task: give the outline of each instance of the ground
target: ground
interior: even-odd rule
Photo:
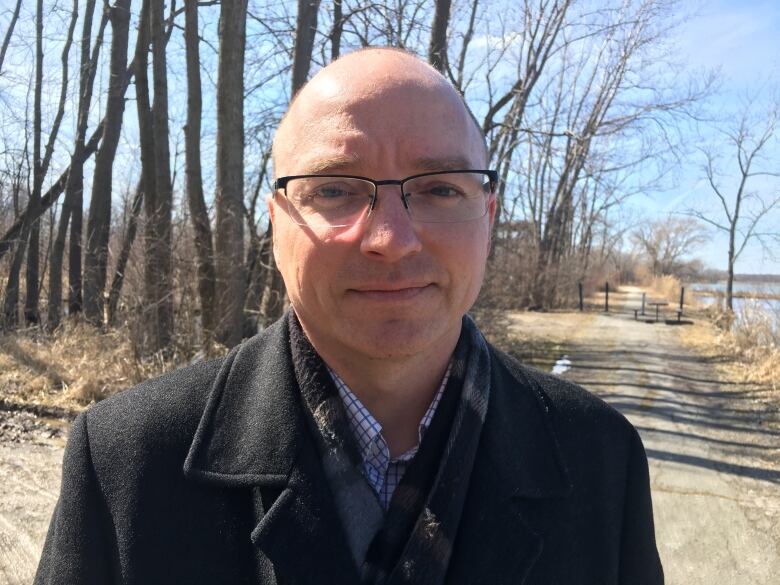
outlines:
[[[714,583],[765,585],[775,582],[780,570],[780,399],[771,387],[735,383],[721,356],[706,349],[700,338],[712,335],[708,325],[694,317],[695,325],[673,326],[634,319],[633,309],[639,306],[640,290],[627,287],[620,293],[610,295],[610,313],[594,308],[584,313],[509,313],[477,315],[492,340],[532,364],[549,371],[557,360],[564,370],[562,375],[588,388],[622,411],[640,431],[649,457],[657,541],[669,585],[701,585]],[[62,423],[45,411],[4,410],[0,388],[0,474],[5,488],[0,495],[0,583],[30,583],[57,494],[64,436]]]

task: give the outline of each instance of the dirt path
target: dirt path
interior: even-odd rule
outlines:
[[[575,325],[562,352],[567,354],[572,367],[562,375],[587,387],[623,412],[640,431],[649,457],[658,543],[669,585],[725,584],[734,585],[766,585],[778,583],[780,572],[780,419],[776,403],[772,407],[765,390],[718,381],[715,365],[694,355],[680,343],[680,328],[634,321],[633,308],[640,306],[640,290],[629,289],[610,314],[566,315],[544,314],[549,337],[555,338],[554,329]],[[517,335],[535,327],[539,315],[517,314],[509,318]]]
[[[58,495],[60,480],[60,471],[64,442],[63,424],[52,425],[46,424],[33,414],[28,412],[0,410],[0,483],[2,487],[0,494],[0,585],[28,584],[32,582],[52,512]]]
[[[777,403],[769,401],[766,391],[720,381],[715,364],[690,352],[680,340],[680,328],[634,321],[632,308],[639,305],[639,290],[626,288],[624,294],[612,296],[611,313],[514,313],[502,316],[496,327],[501,333],[498,343],[532,339],[531,360],[548,370],[556,359],[566,355],[572,367],[562,374],[598,394],[626,414],[641,432],[649,457],[659,547],[669,585],[767,585],[776,583],[780,570],[780,416]],[[0,584],[31,583],[57,493],[64,435],[60,428],[44,425],[30,413],[0,411]]]

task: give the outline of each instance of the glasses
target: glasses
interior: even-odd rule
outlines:
[[[382,185],[400,185],[402,201],[412,220],[428,223],[456,223],[479,219],[487,213],[489,196],[494,190],[498,179],[496,170],[454,170],[418,174],[399,180],[373,180],[365,177],[346,175],[297,175],[278,178],[274,183],[274,190],[284,192],[288,212],[295,223],[308,226],[347,227],[366,221],[376,207],[378,188]]]

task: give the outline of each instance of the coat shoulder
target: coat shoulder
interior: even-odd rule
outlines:
[[[87,430],[93,445],[111,445],[117,448],[145,444],[157,445],[174,442],[191,440],[202,414],[210,392],[226,358],[221,358],[192,364],[143,382],[96,404],[85,412]]]

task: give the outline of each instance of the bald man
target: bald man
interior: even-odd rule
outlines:
[[[274,252],[292,307],[280,321],[216,361],[192,366],[148,382],[96,405],[74,421],[65,455],[62,488],[37,575],[36,583],[448,584],[659,584],[664,581],[655,543],[646,458],[638,434],[621,415],[578,386],[529,369],[487,344],[467,313],[481,289],[496,206],[496,173],[488,167],[484,137],[461,97],[437,71],[410,54],[392,49],[368,49],[348,55],[320,71],[297,95],[274,137],[275,192],[267,200],[274,231]]]

